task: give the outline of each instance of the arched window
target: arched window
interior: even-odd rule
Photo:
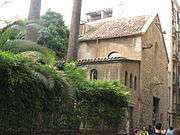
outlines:
[[[90,72],[90,79],[93,80],[97,80],[97,74],[98,74],[96,69],[92,69]]]
[[[124,83],[127,87],[128,74],[127,70],[126,72],[125,70],[125,79]]]
[[[134,80],[134,90],[138,89],[137,88],[137,77],[135,75]]]
[[[133,77],[131,72],[130,77],[130,88],[132,88],[133,84]]]
[[[114,58],[121,57],[121,55],[117,52],[111,52],[108,56],[108,58]]]

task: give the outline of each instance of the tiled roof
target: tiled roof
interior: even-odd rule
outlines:
[[[106,62],[110,62],[125,61],[140,62],[140,60],[129,59],[122,57],[115,57],[113,58],[100,58],[86,59],[82,59],[78,60],[78,63],[80,64],[95,63]]]
[[[141,33],[143,28],[148,21],[152,16],[148,15],[143,15],[145,16],[140,16],[125,18],[120,19],[112,20],[99,24],[85,33],[85,34],[78,39],[81,41],[93,40],[100,39],[106,39],[111,38],[122,37],[134,35],[139,34]]]

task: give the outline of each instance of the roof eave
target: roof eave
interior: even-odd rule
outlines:
[[[154,20],[158,15],[157,13],[153,13],[149,19],[148,20],[143,27],[141,31],[141,33],[146,33],[150,26]]]
[[[112,39],[123,38],[131,38],[139,36],[143,36],[141,35],[145,34],[145,32],[139,32],[141,33],[137,33],[135,34],[122,36],[114,37],[100,38],[84,39],[80,40],[82,39],[79,39],[79,42],[86,42],[91,41],[104,40]]]
[[[110,63],[125,62],[133,62],[140,63],[141,61],[142,60],[129,59],[123,58],[125,59],[120,59],[116,58],[112,59],[104,58],[98,58],[94,59],[86,59],[78,60],[78,63],[82,65],[89,64],[105,63]]]

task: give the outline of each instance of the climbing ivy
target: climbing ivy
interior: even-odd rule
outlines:
[[[40,126],[49,127],[50,123],[46,121],[51,121],[51,124],[56,122],[55,126],[60,127],[64,122],[61,116],[66,114],[62,110],[69,108],[65,105],[71,100],[70,86],[66,80],[63,74],[55,69],[50,67],[47,65],[35,64],[28,60],[22,57],[22,55],[16,55],[8,52],[4,52],[0,51],[0,127],[25,127],[29,128],[35,126],[33,125]]]
[[[75,114],[78,116],[74,117],[79,119],[77,120],[82,123],[84,127],[92,128],[113,127],[117,128],[117,127],[125,116],[125,111],[128,105],[129,97],[129,95],[126,89],[119,81],[97,80],[91,81],[86,79],[86,73],[84,69],[79,67],[77,67],[75,63],[65,64],[64,71],[65,73],[72,85],[76,88],[75,91]]]
[[[87,82],[83,85],[81,87],[76,93],[77,108],[80,113],[80,117],[84,124],[84,126],[96,127],[96,128],[104,126],[109,127],[117,127],[125,116],[125,108],[127,107],[128,103],[128,94],[124,87],[118,82],[114,81],[105,81],[99,80],[97,81],[89,81]]]

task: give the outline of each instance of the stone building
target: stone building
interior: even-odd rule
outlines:
[[[171,38],[171,51],[169,67],[169,81],[170,87],[169,85],[170,93],[170,98],[169,96],[170,102],[169,114],[170,118],[170,125],[172,125],[174,127],[179,127],[180,125],[180,35],[179,31],[180,27],[180,15],[179,17],[180,9],[180,5],[179,5],[177,0],[172,0],[171,3],[171,17],[170,17],[172,22],[171,23],[171,34],[170,32]]]
[[[117,19],[113,19],[105,21],[98,21],[86,23],[81,26],[81,34],[79,40],[78,58],[80,63],[86,67],[89,79],[97,79],[118,80],[122,82],[128,89],[131,94],[131,101],[129,105],[130,109],[129,114],[130,127],[137,127],[145,125],[153,124],[157,122],[162,122],[166,127],[168,124],[168,82],[167,78],[168,74],[168,57],[158,15],[146,15],[144,16],[139,16],[127,18]]]

